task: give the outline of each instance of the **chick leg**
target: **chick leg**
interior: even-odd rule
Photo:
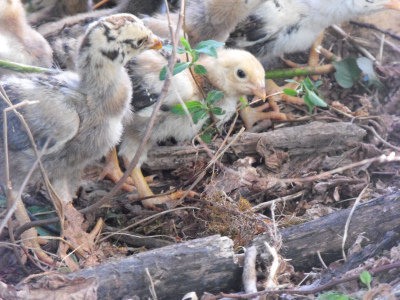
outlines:
[[[117,155],[116,148],[113,148],[106,157],[106,164],[104,168],[99,177],[100,181],[106,177],[110,179],[115,183],[116,183],[120,180],[123,175],[123,173],[120,168]],[[133,182],[132,178],[128,177],[126,181],[122,186],[121,188],[124,190],[129,192],[134,191]]]
[[[22,243],[26,248],[30,249],[35,253],[39,260],[49,265],[53,264],[54,260],[44,252],[41,248],[39,244],[39,239],[37,231],[35,228],[30,228],[21,234]],[[15,213],[15,216],[21,226],[26,223],[30,222],[30,219],[27,213],[24,205],[21,198],[16,201],[18,201]]]
[[[157,196],[149,199],[142,200],[142,203],[145,208],[150,209],[156,210],[160,211],[161,209],[156,206],[172,200],[177,200],[181,198],[185,193],[185,191],[178,191],[168,195],[161,196]],[[154,196],[153,192],[152,192],[147,183],[145,178],[144,178],[142,173],[140,167],[135,167],[131,174],[133,180],[138,191],[139,197],[149,197]],[[194,192],[189,192],[187,196],[189,197],[193,197],[198,194]]]

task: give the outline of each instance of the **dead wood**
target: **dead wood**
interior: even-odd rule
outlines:
[[[213,293],[225,291],[239,290],[241,285],[241,269],[238,264],[233,251],[233,242],[229,237],[211,236],[140,253],[123,259],[109,260],[103,264],[92,267],[88,267],[79,271],[65,275],[58,274],[47,275],[35,281],[20,284],[15,287],[8,286],[0,282],[0,296],[11,296],[14,300],[25,299],[28,294],[37,295],[37,299],[72,299],[64,296],[69,291],[73,295],[80,289],[82,295],[89,298],[79,297],[75,299],[153,299],[149,289],[152,280],[158,300],[180,299],[187,293],[193,291],[200,295],[207,291]],[[151,279],[147,276],[146,269],[148,269]],[[51,297],[47,293],[51,292]]]
[[[351,209],[345,209],[330,214],[313,221],[281,230],[279,232],[282,236],[282,241],[284,250],[282,254],[286,259],[291,259],[290,263],[294,266],[296,270],[309,270],[313,267],[322,266],[318,258],[317,253],[319,251],[326,265],[342,257],[341,256],[342,237],[344,232],[344,227]],[[392,231],[400,234],[400,193],[394,193],[377,198],[361,204],[357,207],[350,223],[347,240],[345,247],[346,251],[352,246],[360,234],[367,238],[362,242],[362,246],[369,244],[380,244],[386,233]],[[251,244],[257,246],[259,253],[265,252],[264,241],[269,241],[268,236],[257,236]],[[386,245],[385,249],[390,249],[391,245]]]
[[[347,148],[349,143],[361,141],[367,132],[354,124],[342,122],[334,123],[313,122],[308,124],[292,127],[281,128],[275,131],[260,133],[252,133],[246,132],[242,134],[232,148],[239,157],[254,156],[257,158],[270,155],[271,149],[285,151],[289,156],[302,155],[309,155],[313,153],[326,153],[326,152],[343,150]],[[145,166],[145,168],[151,171],[176,169],[184,165],[190,165],[197,162],[208,162],[210,159],[205,150],[199,147],[186,146],[160,147],[154,147],[148,154],[149,159]],[[234,153],[229,149],[221,162],[227,162]],[[216,151],[219,147],[218,143],[209,147],[212,151]]]

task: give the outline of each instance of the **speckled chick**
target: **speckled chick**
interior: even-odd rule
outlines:
[[[132,57],[149,48],[158,49],[162,46],[149,29],[145,27],[141,20],[131,14],[119,14],[100,19],[89,26],[78,51],[77,72],[58,72],[40,75],[12,76],[0,82],[14,105],[24,100],[37,101],[17,109],[23,115],[32,133],[39,151],[44,151],[41,160],[45,170],[56,192],[64,203],[66,218],[75,222],[77,212],[72,205],[72,196],[79,182],[81,170],[89,163],[103,156],[118,143],[121,135],[123,119],[128,120],[131,116],[130,102],[132,94],[132,85],[124,66]],[[10,180],[15,194],[18,191],[26,175],[33,165],[36,159],[31,143],[24,128],[13,113],[8,113],[8,139]],[[0,138],[0,183],[6,187],[5,175],[4,140]],[[77,236],[83,236],[79,223],[76,229],[79,233],[65,234],[66,239],[72,240]],[[40,174],[36,168],[31,180],[38,180]],[[5,101],[0,101],[0,111],[7,107]],[[4,122],[2,114],[0,120],[0,130],[3,130]],[[20,222],[28,222],[29,218],[25,212],[26,218]],[[46,141],[50,141],[48,147],[44,148]],[[39,245],[28,245],[38,249]]]

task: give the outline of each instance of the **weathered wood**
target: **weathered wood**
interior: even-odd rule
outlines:
[[[285,250],[282,253],[284,257],[291,260],[291,264],[298,270],[309,270],[313,267],[320,267],[321,264],[317,256],[317,251],[319,251],[325,263],[328,264],[342,257],[341,247],[345,224],[350,213],[350,209],[345,209],[330,214],[313,221],[281,230],[279,232],[282,236],[283,245]],[[356,209],[350,223],[347,240],[345,247],[346,250],[353,245],[358,235],[362,233],[369,240],[364,240],[362,245],[380,243],[385,234],[390,231],[400,233],[400,193],[395,193],[377,198],[361,204]],[[253,240],[252,245],[256,245],[260,253],[265,251],[264,241],[269,241],[268,236],[258,236]]]
[[[252,133],[246,132],[242,134],[232,148],[239,157],[252,156],[259,158],[266,155],[271,148],[287,152],[289,156],[302,155],[308,155],[314,153],[325,153],[331,151],[343,150],[347,148],[349,143],[359,142],[366,134],[365,130],[352,123],[339,122],[335,123],[312,122],[308,124],[284,128],[275,131],[260,133]],[[187,146],[159,147],[154,147],[148,154],[149,159],[144,167],[150,171],[176,169],[185,164],[190,164],[197,161],[208,162],[210,159],[206,151],[200,147]],[[226,162],[233,154],[230,148],[224,156],[222,162]],[[218,143],[210,146],[210,150],[214,152],[219,148]]]
[[[199,239],[137,254],[121,260],[111,260],[101,265],[84,269],[68,275],[68,278],[84,277],[85,278],[94,277],[98,286],[98,299],[117,299],[138,297],[142,299],[152,299],[149,289],[150,281],[145,271],[147,267],[151,276],[158,299],[180,299],[187,293],[194,290],[199,296],[205,291],[216,293],[223,291],[228,291],[234,288],[240,289],[241,269],[234,261],[233,242],[228,237],[213,236]]]

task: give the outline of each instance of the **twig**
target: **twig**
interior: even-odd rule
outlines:
[[[302,196],[305,194],[305,190],[303,190],[299,192],[294,194],[282,197],[277,198],[260,204],[253,207],[252,208],[253,212],[258,211],[271,206],[273,203],[284,202],[288,201],[289,200],[293,200]]]
[[[99,2],[93,6],[93,10],[97,9],[98,8],[108,2],[110,1],[108,0],[103,0]]]
[[[104,241],[110,237],[114,235],[118,234],[131,228],[136,226],[153,219],[165,214],[175,211],[179,210],[190,209],[194,209],[199,210],[199,208],[197,207],[178,207],[180,208],[176,208],[163,211],[150,216],[132,224],[118,231],[111,233],[99,240],[99,243]]]
[[[360,125],[359,126],[361,127],[372,132],[377,139],[385,145],[390,148],[396,151],[400,152],[400,148],[395,146],[391,144],[385,140],[378,134],[374,128],[370,126]]]
[[[380,163],[393,162],[400,161],[400,156],[396,156],[395,152],[391,152],[387,157],[387,155],[383,155],[369,159],[365,159],[361,161],[354,163],[332,170],[313,176],[302,178],[295,178],[281,179],[275,178],[275,180],[282,183],[301,182],[308,182],[322,179],[332,175],[338,173],[357,167],[373,163]]]
[[[348,217],[345,225],[343,238],[342,241],[342,254],[345,262],[347,259],[345,252],[345,244],[347,239],[350,222],[356,208],[360,201],[361,201],[362,197],[367,189],[369,184],[367,184],[361,192],[357,198],[352,208]]]
[[[350,24],[356,25],[362,27],[375,30],[380,32],[393,38],[400,41],[400,36],[394,33],[389,30],[387,30],[380,28],[377,26],[373,24],[359,21],[350,21]]]
[[[273,258],[273,261],[269,269],[268,279],[267,280],[264,285],[265,288],[268,289],[275,287],[276,287],[275,280],[276,275],[279,265],[279,258],[276,249],[272,247],[266,242],[264,242],[265,245],[268,250]]]
[[[221,293],[217,296],[205,297],[204,300],[213,300],[220,299],[224,297],[227,297],[235,299],[246,299],[251,298],[256,296],[272,294],[278,295],[285,294],[291,294],[308,295],[317,293],[329,289],[334,286],[345,282],[349,282],[354,280],[358,280],[362,271],[360,271],[355,274],[350,276],[333,280],[321,286],[315,288],[309,289],[292,289],[273,290],[267,291],[263,291],[255,293],[249,294],[240,294],[242,295]],[[385,265],[369,270],[372,276],[395,268],[400,268],[400,262],[396,262],[394,263]]]
[[[90,212],[108,203],[121,187],[129,176],[138,163],[141,155],[145,148],[148,141],[150,137],[151,131],[154,125],[158,112],[167,93],[169,85],[171,81],[172,73],[175,64],[176,56],[176,52],[178,41],[179,36],[178,35],[180,29],[182,25],[183,16],[183,8],[185,5],[185,0],[182,0],[181,5],[181,10],[178,21],[175,33],[175,35],[173,31],[170,19],[169,10],[167,12],[169,26],[173,47],[169,63],[168,62],[167,72],[162,90],[159,96],[155,105],[143,138],[134,157],[129,165],[126,169],[124,174],[118,182],[111,190],[107,195],[98,201],[94,204],[80,211],[85,214]]]
[[[328,269],[328,268],[323,259],[319,250],[318,249],[317,254],[318,258],[320,261],[324,269]]]
[[[350,41],[350,42],[360,53],[364,55],[368,58],[372,60],[375,64],[379,64],[379,61],[367,50],[363,47],[360,46],[355,39],[338,26],[336,25],[331,25],[331,29],[332,28],[340,35]]]
[[[155,287],[151,276],[149,271],[148,268],[145,268],[146,275],[148,276],[150,283],[149,290],[153,298],[153,300],[157,300],[157,296],[155,291]]]
[[[385,44],[391,48],[391,50],[396,51],[394,52],[400,53],[400,48],[398,46],[391,42],[386,39],[383,40],[384,44]],[[381,39],[381,37],[380,37],[375,33],[372,34],[378,39]]]
[[[319,66],[297,67],[299,68],[284,69],[268,71],[266,71],[265,75],[265,79],[287,78],[291,78],[297,76],[301,76],[320,75],[327,74],[333,72],[335,69],[333,65],[334,64],[326,64],[328,65]]]
[[[256,263],[257,249],[255,246],[251,246],[246,250],[245,254],[243,270],[242,281],[244,288],[245,293],[253,293],[257,292],[257,284],[256,267]],[[256,297],[252,299],[259,299],[259,297]]]

